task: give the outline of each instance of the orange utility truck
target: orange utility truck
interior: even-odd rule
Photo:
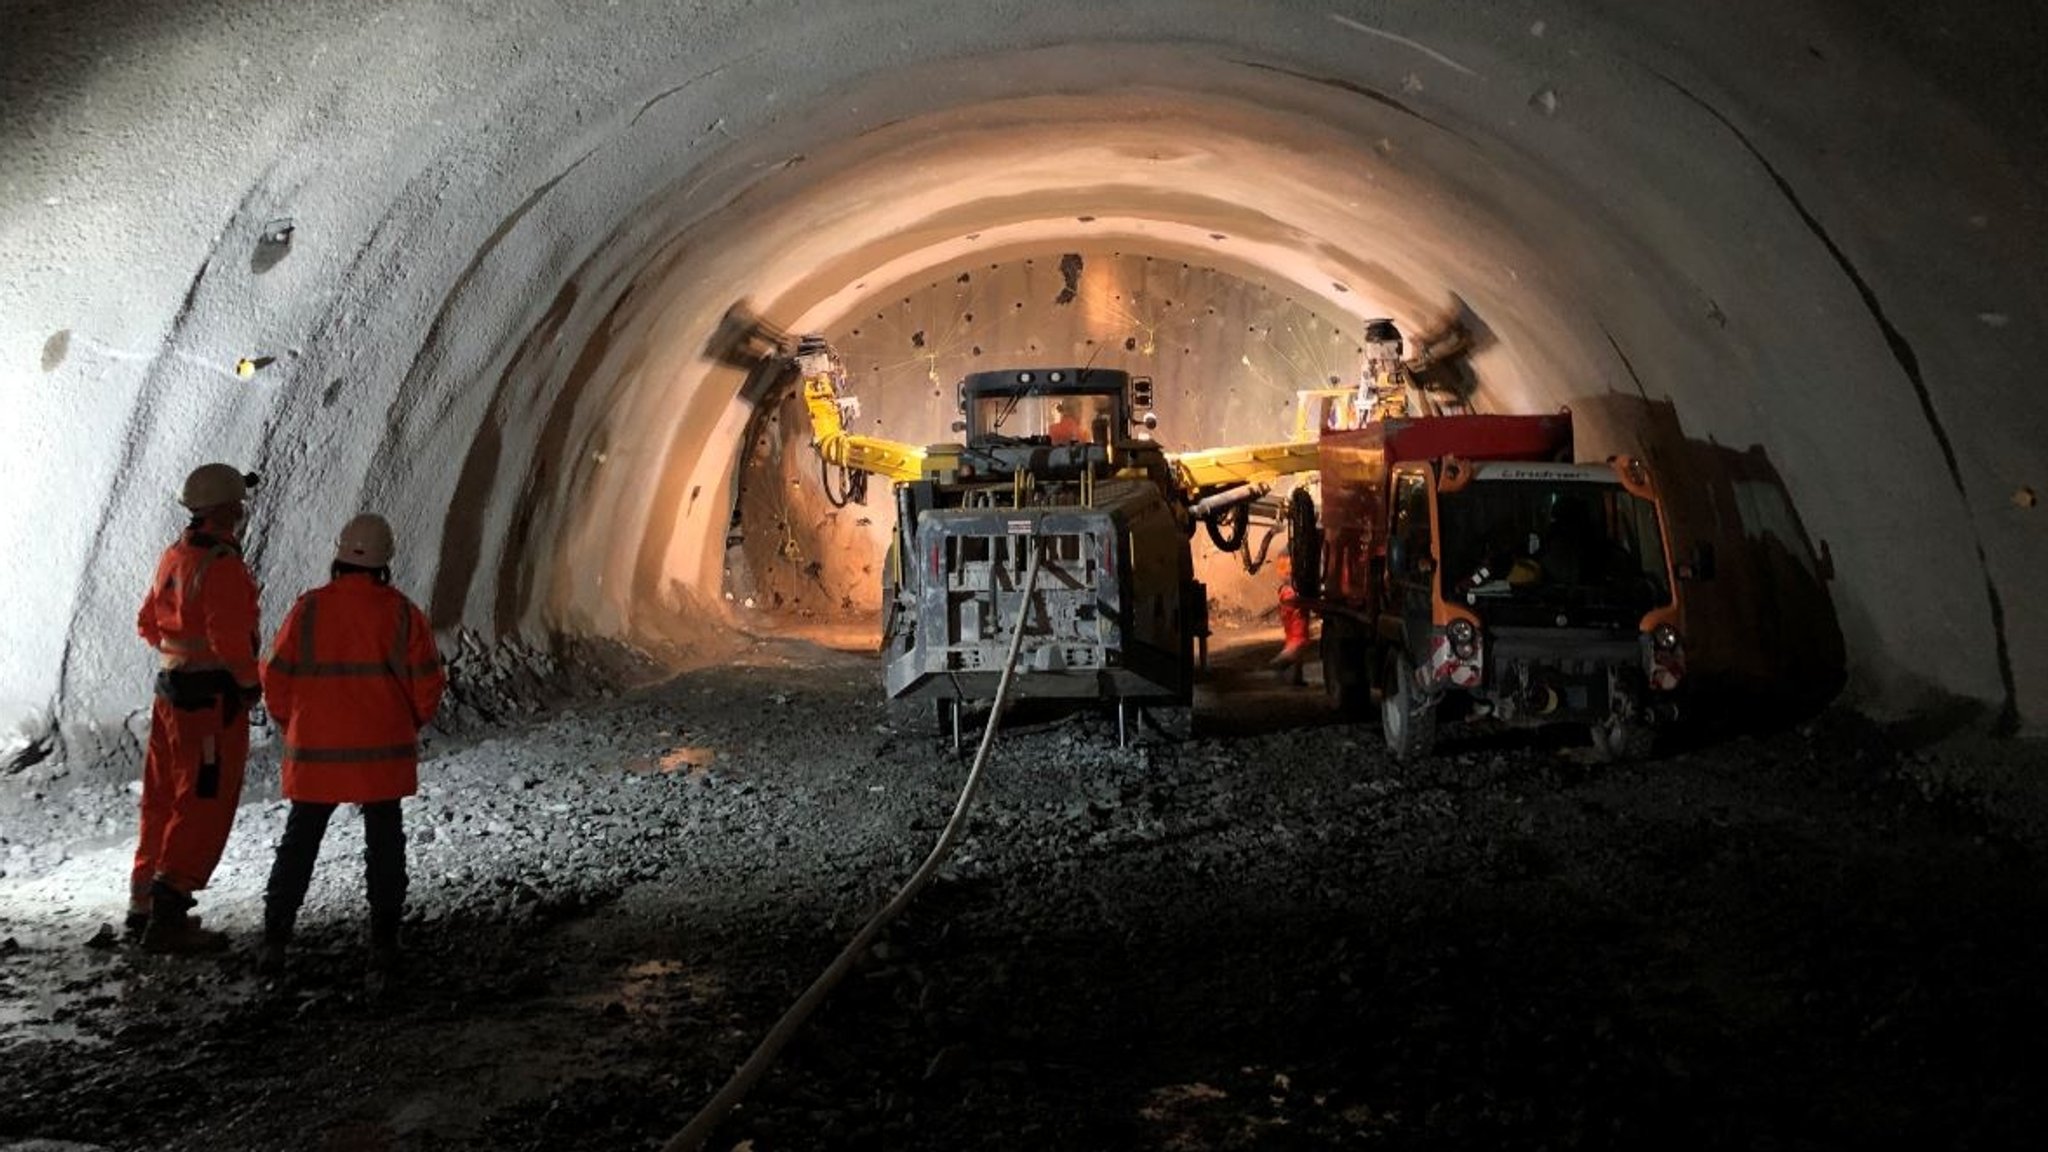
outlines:
[[[1460,415],[1385,419],[1321,435],[1319,482],[1297,490],[1289,511],[1296,589],[1321,615],[1324,682],[1344,709],[1360,712],[1377,703],[1389,749],[1401,761],[1429,755],[1441,723],[1470,721],[1525,727],[1558,723],[1586,724],[1597,752],[1614,760],[1648,755],[1659,725],[1676,716],[1676,693],[1685,678],[1683,581],[1711,575],[1707,549],[1677,563],[1655,477],[1639,458],[1574,463],[1571,416],[1544,416]]]

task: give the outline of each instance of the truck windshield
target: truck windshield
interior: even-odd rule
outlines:
[[[1115,397],[1084,394],[1043,394],[1027,391],[1011,393],[982,394],[974,398],[969,428],[979,437],[1020,439],[1041,438],[1053,444],[1079,444],[1099,442],[1110,439]]]
[[[1475,605],[1567,607],[1638,614],[1670,601],[1665,557],[1655,504],[1626,492],[1617,482],[1481,480],[1440,496],[1444,596]]]

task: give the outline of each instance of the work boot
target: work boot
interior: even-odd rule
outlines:
[[[274,902],[266,901],[264,931],[257,958],[257,972],[264,977],[277,977],[284,974],[290,941],[294,931],[295,915]]]
[[[366,972],[366,985],[373,996],[382,996],[396,981],[403,966],[403,959],[400,947],[397,917],[393,915],[379,915],[373,912],[370,946]]]
[[[374,971],[396,972],[402,966],[403,956],[397,932],[374,932],[370,943],[369,966]]]
[[[124,923],[124,933],[131,942],[139,939],[148,922],[152,904],[151,892],[153,885],[146,885],[137,890],[131,883],[131,892]]]
[[[195,954],[219,952],[227,949],[228,941],[224,933],[202,929],[197,918],[189,913],[196,902],[188,895],[159,880],[152,888],[151,912],[141,935],[140,945],[143,951],[155,954]]]
[[[1275,656],[1269,665],[1281,681],[1299,686],[1305,683],[1304,665],[1306,645],[1297,643],[1286,646]]]
[[[402,956],[395,942],[373,942],[370,949],[365,976],[365,990],[374,999],[383,1000],[398,983],[402,967]]]

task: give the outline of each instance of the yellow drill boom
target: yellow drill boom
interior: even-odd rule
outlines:
[[[894,482],[918,480],[922,475],[927,449],[908,443],[846,432],[837,384],[828,358],[804,356],[798,358],[804,400],[812,426],[814,447],[825,462],[845,468],[872,473]]]
[[[1319,462],[1318,444],[1314,440],[1303,442],[1285,442],[1224,447],[1168,454],[1181,483],[1190,496],[1224,486],[1271,481],[1279,476],[1316,470]]]

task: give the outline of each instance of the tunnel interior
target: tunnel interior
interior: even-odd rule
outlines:
[[[0,1141],[64,1137],[122,1146],[651,1147],[915,868],[974,761],[886,706],[874,652],[890,499],[837,507],[780,341],[821,333],[844,358],[862,432],[920,444],[953,439],[956,381],[979,369],[1103,366],[1155,381],[1159,440],[1174,450],[1289,439],[1301,390],[1357,382],[1368,320],[1472,337],[1447,370],[1476,412],[1573,415],[1580,459],[1641,455],[1661,478],[1676,552],[1719,557],[1686,602],[1686,655],[1736,723],[1678,732],[1651,764],[1596,766],[1570,737],[1481,734],[1417,765],[1266,664],[1278,580],[1192,534],[1218,630],[1239,632],[1196,689],[1209,730],[1124,740],[1121,712],[989,715],[999,770],[956,855],[728,1134],[744,1147],[1245,1147],[1265,1139],[1451,1146],[1870,1144],[1899,1136],[2015,1147],[2039,1129],[2041,848],[2048,836],[2038,741],[2048,710],[2048,519],[2044,519],[2048,265],[2047,13],[2004,0],[1366,2],[876,0],[872,3],[0,0],[0,428],[10,449],[0,543],[0,1099]],[[286,982],[263,983],[244,948],[206,960],[138,955],[116,933],[157,663],[136,641],[136,601],[181,525],[180,480],[207,459],[260,473],[245,547],[268,629],[328,573],[337,528],[366,509],[396,526],[392,582],[426,610],[453,682],[406,812],[415,970],[391,1002],[361,972],[361,876],[323,862]],[[241,938],[266,930],[266,870],[286,826],[275,732],[259,744],[205,918]],[[329,843],[352,855],[369,834],[341,819]]]
[[[241,456],[265,475],[251,552],[276,592],[315,571],[328,524],[360,505],[401,513],[400,578],[420,588],[443,635],[557,647],[564,637],[617,640],[677,666],[764,611],[838,617],[872,612],[876,517],[825,515],[787,395],[705,351],[719,317],[743,301],[777,332],[825,332],[852,351],[870,428],[917,441],[946,435],[946,387],[975,366],[1099,362],[1161,379],[1170,438],[1187,448],[1286,436],[1292,390],[1354,378],[1362,321],[1387,315],[1413,333],[1459,315],[1484,336],[1464,367],[1482,411],[1575,411],[1582,455],[1645,452],[1692,490],[1723,490],[1685,531],[1783,546],[1795,590],[1716,589],[1735,603],[1707,647],[1753,648],[1763,599],[1834,608],[1854,698],[1882,711],[1969,700],[2009,729],[2034,712],[2037,608],[2008,594],[2043,544],[2027,505],[2039,395],[2003,385],[2037,336],[2002,299],[2039,299],[2031,270],[1991,254],[2033,241],[2025,148],[1922,77],[1889,89],[1884,127],[1842,103],[1842,59],[1891,61],[1892,44],[1823,6],[1772,17],[1797,84],[1763,92],[1721,70],[1747,43],[1726,29],[1590,10],[1392,31],[1341,13],[1307,13],[1215,43],[1170,34],[1188,14],[1143,8],[1103,43],[1075,37],[1049,12],[995,42],[968,37],[856,68],[828,50],[830,25],[777,28],[772,60],[704,35],[699,70],[641,60],[592,29],[521,68],[487,101],[431,85],[433,120],[363,97],[338,150],[330,121],[271,122],[272,157],[250,174],[181,183],[174,199],[211,226],[153,230],[144,247],[197,254],[181,266],[142,264],[163,301],[158,321],[108,315],[81,276],[135,230],[118,195],[82,196],[62,130],[152,114],[149,108],[88,109],[89,80],[18,75],[13,187],[50,192],[9,219],[19,250],[51,255],[85,221],[110,222],[108,238],[14,285],[7,341],[35,428],[79,462],[40,471],[29,503],[79,467],[95,476],[49,543],[58,580],[35,585],[5,692],[17,726],[114,741],[139,692],[117,611],[147,551],[110,547],[166,525],[165,492],[193,455]],[[423,10],[350,36],[309,28],[336,58],[298,81],[307,99],[359,91],[336,75],[349,52],[402,33],[444,50],[470,36]],[[1224,560],[1203,558],[1226,618],[1266,595]],[[64,418],[70,392],[101,378],[116,386],[89,429]],[[112,22],[98,43],[133,53],[149,26]],[[1904,131],[1944,162],[1903,166],[1892,143]],[[1876,174],[1920,196],[1853,193]],[[64,19],[29,6],[25,42]],[[570,76],[575,99],[540,98]],[[1834,581],[1816,589],[1823,542]]]

